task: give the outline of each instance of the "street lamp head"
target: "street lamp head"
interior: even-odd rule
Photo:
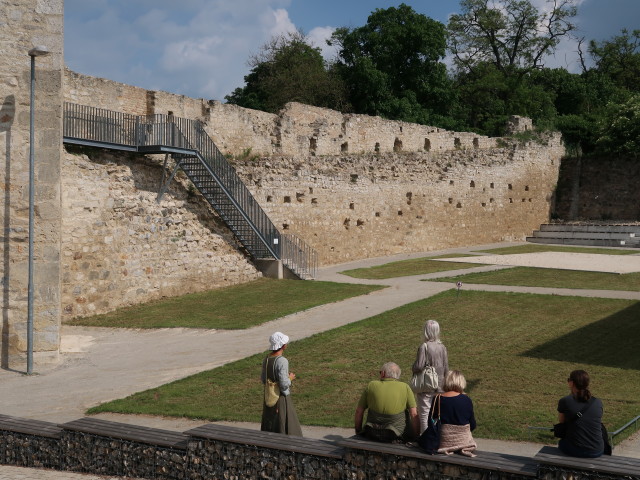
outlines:
[[[49,54],[50,53],[47,47],[42,45],[38,45],[40,46],[36,46],[30,50],[29,50],[28,54],[32,57],[45,56]]]

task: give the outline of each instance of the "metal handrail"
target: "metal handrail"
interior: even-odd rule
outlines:
[[[639,429],[638,428],[638,423],[640,420],[640,414],[625,424],[621,427],[613,432],[608,432],[609,440],[612,446],[614,445],[614,438],[632,425],[635,425],[635,430]],[[553,427],[528,426],[529,434],[529,438],[531,435],[531,430],[540,430],[549,431],[553,432]]]
[[[270,253],[302,277],[315,276],[317,265],[317,257],[315,251],[298,238],[290,234],[284,236],[277,229],[205,130],[202,122],[163,114],[140,116],[65,102],[63,134],[65,138],[88,140],[114,146],[126,146],[142,151],[160,146],[193,151],[225,192],[234,205],[261,240]]]

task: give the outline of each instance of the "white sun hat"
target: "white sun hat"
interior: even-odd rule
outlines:
[[[283,346],[289,342],[289,337],[281,332],[276,332],[270,336],[269,339],[270,346],[270,350],[274,351],[279,350]]]

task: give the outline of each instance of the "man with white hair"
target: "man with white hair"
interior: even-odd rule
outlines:
[[[373,440],[384,442],[408,441],[417,437],[419,426],[415,397],[408,384],[399,381],[401,374],[400,366],[392,362],[387,362],[380,369],[380,380],[371,381],[367,386],[358,402],[355,414],[355,428],[356,434],[362,434]],[[365,410],[367,410],[367,419],[363,427],[363,419]]]

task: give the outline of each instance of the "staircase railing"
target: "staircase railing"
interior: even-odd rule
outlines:
[[[140,116],[69,103],[65,103],[64,118],[64,139],[96,143],[106,148],[115,148],[149,153],[170,152],[179,155],[191,155],[197,157],[238,211],[242,219],[253,229],[264,245],[264,249],[257,250],[240,240],[253,258],[262,258],[266,249],[272,257],[282,260],[284,264],[301,278],[314,278],[317,266],[317,257],[315,251],[294,235],[280,233],[204,129],[202,122],[163,114]],[[235,234],[239,226],[233,224],[236,220],[231,220],[221,215]],[[214,209],[221,213],[212,202]]]

